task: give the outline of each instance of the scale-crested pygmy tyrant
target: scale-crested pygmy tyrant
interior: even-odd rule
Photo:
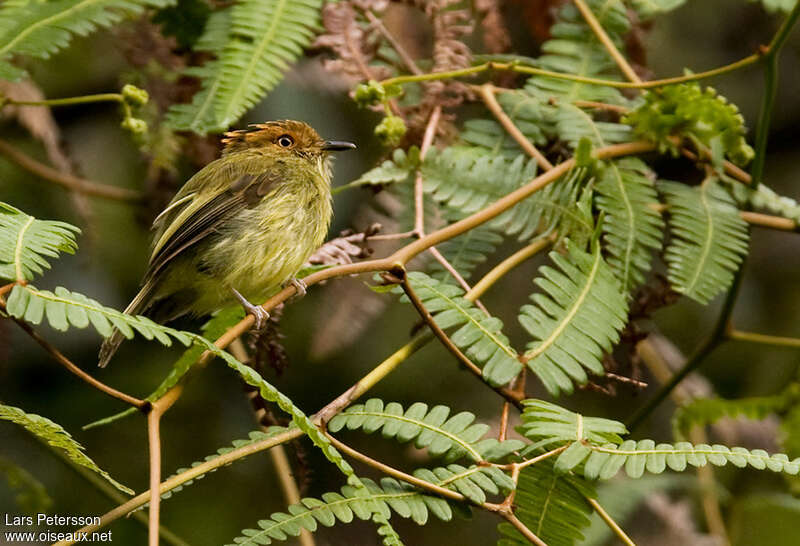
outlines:
[[[355,145],[348,142],[323,140],[312,127],[302,122],[286,120],[254,125],[248,129],[225,133],[223,155],[206,166],[185,183],[166,208],[155,220],[152,254],[140,291],[124,311],[129,314],[142,314],[162,324],[187,314],[198,316],[209,314],[238,300],[256,319],[257,329],[268,315],[264,309],[249,302],[261,303],[273,292],[287,282],[297,282],[293,277],[324,240],[331,220],[331,152],[354,149]],[[106,366],[124,338],[116,329],[104,342],[100,350],[99,366]]]

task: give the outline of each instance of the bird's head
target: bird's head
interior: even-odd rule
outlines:
[[[223,154],[248,150],[261,151],[266,153],[289,157],[298,156],[313,160],[327,156],[331,152],[348,150],[356,148],[355,144],[344,141],[323,140],[313,128],[304,122],[292,120],[282,120],[249,125],[248,129],[226,132],[222,141],[225,145]]]

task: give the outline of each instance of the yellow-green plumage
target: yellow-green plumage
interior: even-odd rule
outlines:
[[[312,128],[301,122],[284,121],[261,124],[253,130],[227,133],[225,153],[188,180],[154,223],[153,251],[142,288],[125,312],[132,314],[144,314],[159,322],[166,322],[185,314],[202,316],[235,302],[234,288],[248,300],[260,303],[294,276],[326,236],[332,214],[330,185],[331,179],[330,151],[352,148],[350,143],[323,141]],[[106,365],[122,340],[121,333],[115,332],[104,343],[100,353],[100,366]]]

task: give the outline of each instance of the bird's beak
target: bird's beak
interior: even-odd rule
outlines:
[[[322,150],[327,151],[345,151],[349,150],[356,149],[356,146],[353,142],[329,140],[324,142],[322,146]]]

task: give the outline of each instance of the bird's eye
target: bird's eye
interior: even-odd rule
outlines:
[[[294,143],[294,141],[292,137],[288,135],[282,135],[277,139],[277,143],[282,147],[286,148],[291,147]]]

